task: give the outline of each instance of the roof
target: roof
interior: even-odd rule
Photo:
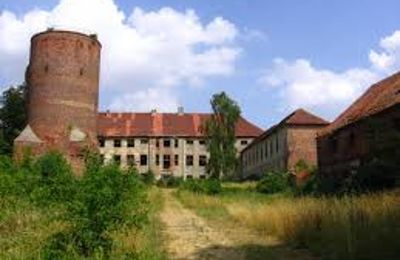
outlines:
[[[28,124],[14,141],[15,142],[25,142],[38,143],[42,143],[42,140],[36,135],[32,129],[29,124]]]
[[[378,113],[400,103],[400,72],[397,73],[373,85],[335,120],[326,128],[319,132],[319,136],[323,136],[331,133],[350,124],[354,123],[362,119]]]
[[[301,108],[296,110],[283,119],[279,124],[280,125],[284,124],[289,125],[325,125],[329,124],[329,122]]]
[[[98,134],[101,136],[129,137],[127,136],[178,136],[199,137],[203,136],[200,130],[200,126],[212,115],[205,113],[121,113],[111,113],[107,112],[98,114]],[[260,128],[241,117],[240,118],[236,126],[236,137],[258,137],[262,132]]]
[[[305,110],[301,108],[296,110],[287,116],[277,124],[272,126],[263,133],[260,136],[253,140],[253,142],[242,151],[244,151],[248,149],[252,146],[256,144],[260,141],[265,139],[266,137],[270,135],[278,129],[284,126],[309,126],[326,127],[329,123],[329,122]]]

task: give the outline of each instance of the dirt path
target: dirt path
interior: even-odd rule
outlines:
[[[250,259],[314,259],[297,252],[291,251],[283,248],[275,241],[270,239],[266,240],[260,240],[260,237],[254,234],[250,231],[241,227],[233,226],[228,226],[208,223],[203,219],[188,209],[184,208],[180,202],[168,190],[164,190],[165,206],[160,216],[161,220],[164,224],[163,235],[166,251],[171,259],[227,259],[231,260]]]

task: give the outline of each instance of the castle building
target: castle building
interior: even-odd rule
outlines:
[[[80,173],[83,168],[83,155],[86,150],[100,152],[106,162],[113,160],[120,163],[122,167],[134,164],[141,173],[151,170],[158,176],[167,175],[190,177],[205,177],[205,168],[208,158],[204,137],[199,128],[211,114],[184,113],[182,109],[176,113],[99,113],[98,108],[100,60],[101,45],[96,36],[74,32],[48,29],[31,37],[30,61],[26,71],[26,80],[28,88],[28,124],[14,141],[14,158],[20,160],[28,153],[32,155],[39,155],[49,151],[59,151],[63,153],[74,168],[75,172]],[[239,152],[263,131],[241,117],[236,126],[236,135],[238,139],[236,146]]]
[[[157,177],[166,176],[174,176],[188,178],[205,178],[206,174],[206,165],[209,157],[204,136],[200,130],[202,125],[211,115],[203,113],[184,113],[181,107],[177,113],[158,113],[154,111],[150,113],[113,113],[107,112],[98,114],[98,131],[100,152],[106,163],[112,160],[118,163],[123,167],[135,165],[140,173],[144,173],[151,170]],[[236,147],[239,153],[243,149],[255,138],[262,133],[261,129],[242,118],[240,118],[236,125],[236,134],[237,140]]]
[[[318,142],[319,172],[325,176],[335,176],[342,177],[355,172],[361,166],[365,165],[374,159],[374,154],[385,152],[394,153],[399,150],[398,143],[393,143],[395,138],[400,136],[400,72],[399,72],[373,85],[357,100],[348,108],[330,125],[318,133]]]
[[[63,152],[74,168],[79,169],[82,165],[82,153],[84,149],[97,149],[97,120],[101,45],[96,36],[67,31],[50,30],[34,35],[31,39],[30,59],[26,72],[26,80],[28,88],[28,125],[14,141],[14,157],[18,160],[26,153],[31,153],[35,155],[41,154],[47,151],[57,150]]]
[[[280,172],[293,171],[296,164],[301,160],[312,166],[317,166],[317,148],[316,141],[317,131],[328,125],[328,122],[302,109],[298,109],[289,115],[276,125],[266,131],[253,141],[250,145],[243,149],[240,156],[242,170],[241,175],[242,179],[257,178],[268,172]]]

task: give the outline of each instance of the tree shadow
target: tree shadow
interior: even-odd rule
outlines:
[[[296,249],[281,245],[273,245],[269,246],[260,244],[243,244],[245,245],[231,246],[215,245],[205,248],[199,250],[189,257],[192,259],[221,259],[234,260],[238,259],[243,260],[263,260],[267,259],[288,260],[294,259],[299,260],[313,260],[318,258],[311,255],[308,251],[301,249]]]

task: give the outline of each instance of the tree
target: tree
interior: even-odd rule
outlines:
[[[1,105],[0,112],[0,154],[9,154],[12,152],[13,144],[14,140],[23,129],[26,125],[27,118],[26,103],[26,96],[27,88],[25,84],[23,84],[16,87],[11,87],[2,92],[2,96],[0,101]]]
[[[207,170],[211,177],[216,178],[221,178],[234,170],[236,165],[236,151],[235,144],[236,142],[235,127],[241,113],[240,108],[237,103],[228,96],[224,91],[218,94],[214,94],[210,102],[212,107],[213,113],[209,119],[203,124],[203,131],[207,140],[207,149],[210,155],[210,158],[207,165]]]

